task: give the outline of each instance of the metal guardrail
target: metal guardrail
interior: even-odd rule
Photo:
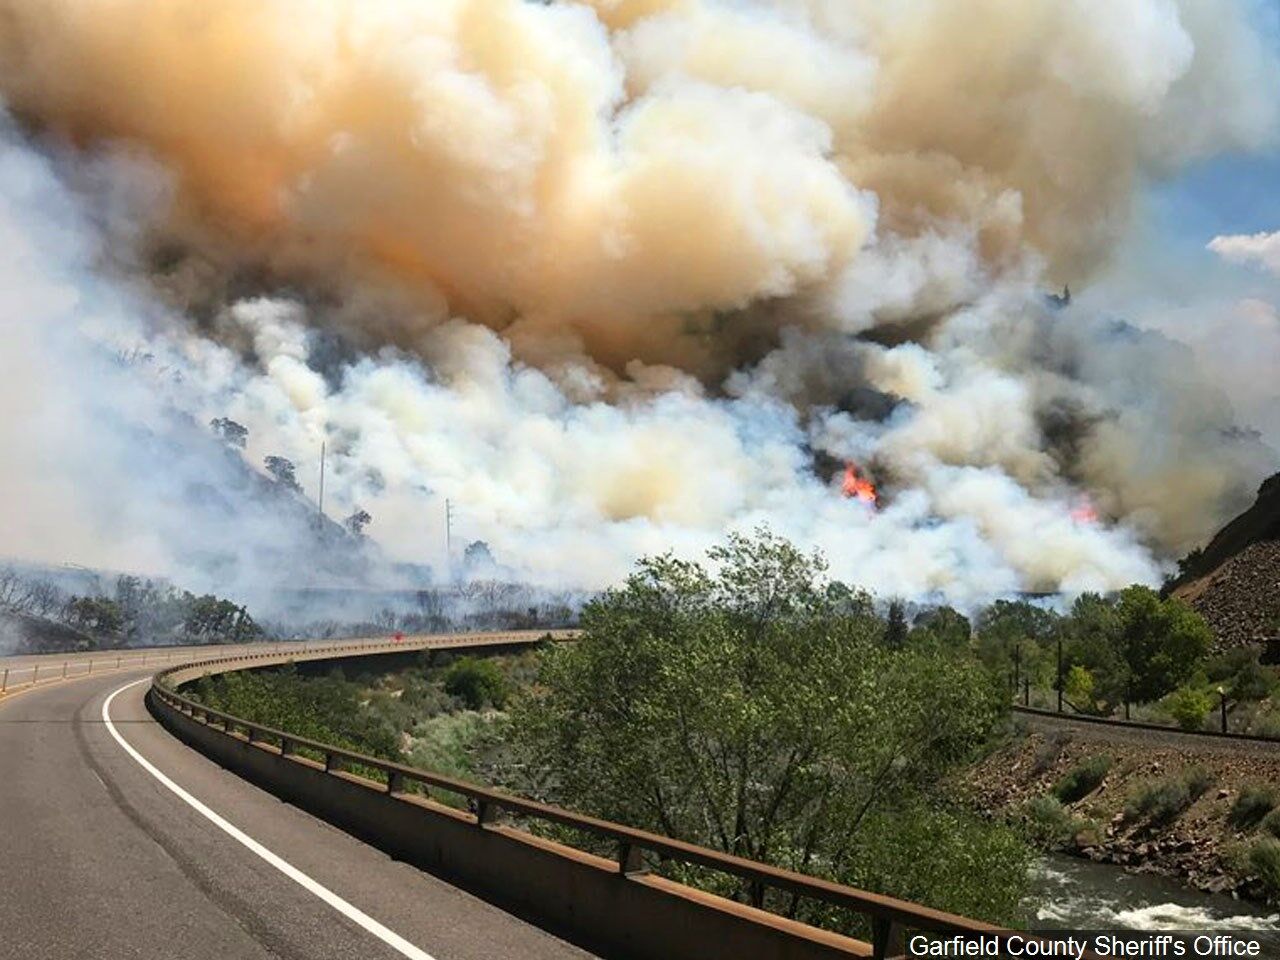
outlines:
[[[203,644],[195,646],[150,647],[93,653],[87,652],[80,658],[57,660],[57,654],[36,654],[17,657],[22,663],[15,665],[11,662],[0,667],[0,697],[12,692],[62,680],[82,678],[99,672],[131,669],[161,662],[166,663],[218,649],[216,645]],[[244,650],[240,658],[260,651],[267,656],[277,656],[295,652],[321,653],[338,644],[349,650],[352,641],[274,641],[269,643],[249,643],[237,649]],[[372,645],[370,640],[360,640],[363,645]],[[192,662],[185,659],[183,666]]]
[[[230,737],[297,762],[308,762],[297,751],[307,750],[322,758],[324,772],[332,774],[350,767],[345,774],[393,797],[406,796],[409,783],[433,788],[467,799],[477,827],[485,828],[502,812],[566,827],[616,844],[617,872],[626,878],[644,873],[643,854],[650,853],[662,860],[712,869],[769,888],[834,905],[869,918],[873,932],[872,955],[880,959],[899,951],[906,930],[940,933],[983,934],[1002,939],[1021,935],[1016,932],[931,908],[768,865],[487,788],[449,777],[302,737],[211,708],[181,694],[166,683],[175,672],[222,666],[221,673],[244,668],[236,665],[250,660],[279,659],[275,653],[198,661],[162,671],[153,678],[152,692],[156,701]],[[363,654],[390,652],[405,645],[389,644],[384,649],[369,645],[352,646],[347,652]],[[482,638],[456,635],[435,646],[474,646]],[[497,644],[519,639],[529,643],[529,635],[486,635],[486,643]],[[378,773],[386,782],[368,779],[365,772]],[[336,652],[333,648],[315,654]]]

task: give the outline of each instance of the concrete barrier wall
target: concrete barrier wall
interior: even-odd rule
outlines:
[[[621,874],[616,863],[500,825],[479,825],[475,817],[412,795],[387,794],[385,787],[344,772],[325,772],[321,765],[296,756],[283,757],[277,748],[228,734],[163,704],[149,691],[147,701],[152,714],[175,735],[221,765],[291,803],[342,828],[392,856],[437,875],[594,952],[619,960],[828,960],[871,955],[870,946],[651,875]]]

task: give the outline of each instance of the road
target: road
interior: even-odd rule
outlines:
[[[0,701],[0,957],[28,960],[171,958],[186,960],[377,960],[409,957],[415,960],[583,960],[591,955],[421,871],[397,861],[233,776],[177,740],[152,720],[143,703],[150,667],[99,672],[74,680],[38,685]]]
[[[150,666],[155,670],[185,661],[241,653],[268,652],[283,650],[309,651],[337,645],[367,642],[371,644],[386,643],[387,637],[366,640],[299,641],[261,642],[240,644],[136,648],[113,651],[97,651],[80,653],[36,654],[0,657],[0,681],[6,690],[36,682],[43,683],[81,675],[132,666]]]

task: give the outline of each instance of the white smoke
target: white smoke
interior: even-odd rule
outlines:
[[[9,163],[38,171],[2,176],[8,230],[31,249],[15,263],[9,383],[0,395],[24,426],[24,465],[0,470],[6,492],[52,505],[8,539],[10,551],[101,556],[153,568],[187,564],[210,529],[180,519],[192,506],[180,483],[162,504],[136,473],[96,467],[65,422],[104,435],[98,397],[112,398],[112,422],[150,421],[173,409],[200,423],[226,415],[249,428],[248,462],[279,453],[314,478],[326,443],[329,513],[370,510],[373,536],[397,559],[440,561],[444,499],[456,506],[462,539],[485,539],[501,562],[537,582],[596,587],[617,579],[640,553],[701,550],[729,530],[764,524],[830,555],[834,574],[887,594],[944,596],[962,604],[1019,589],[1080,591],[1148,580],[1245,502],[1276,456],[1237,427],[1241,411],[1271,432],[1275,407],[1234,410],[1222,390],[1235,366],[1199,370],[1189,349],[1077,308],[1050,309],[1039,293],[1049,282],[1085,280],[1124,234],[1142,185],[1192,160],[1267,143],[1276,130],[1276,61],[1241,0],[1210,5],[1196,0],[918,0],[910,4],[809,0],[750,3],[644,0],[542,5],[510,1],[155,4],[0,0],[0,85],[43,143],[59,143],[59,174],[8,135]],[[886,494],[882,511],[840,497],[831,476],[846,459],[870,469]],[[101,374],[80,357],[105,349],[150,355],[146,369]],[[124,521],[134,533],[120,553],[110,531]],[[128,464],[132,446],[120,438],[113,459]],[[17,204],[34,176],[42,197]]]

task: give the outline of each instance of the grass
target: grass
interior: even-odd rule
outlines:
[[[1061,803],[1073,803],[1093,792],[1101,783],[1112,766],[1112,759],[1109,755],[1097,754],[1080,761],[1067,771],[1053,788],[1053,794]]]
[[[1155,826],[1167,825],[1175,820],[1197,800],[1213,784],[1213,775],[1203,767],[1193,766],[1184,771],[1181,775],[1168,777],[1141,787],[1131,796],[1124,810],[1126,820],[1133,821],[1145,820]]]
[[[1263,831],[1280,840],[1280,810],[1274,810],[1264,816],[1260,822],[1260,826]]]
[[[1233,804],[1228,815],[1228,822],[1238,829],[1250,829],[1258,825],[1276,807],[1276,797],[1272,788],[1265,785],[1250,784],[1243,787]]]
[[[1272,838],[1265,838],[1254,844],[1249,850],[1248,859],[1249,866],[1260,878],[1272,894],[1280,892],[1280,840]]]

